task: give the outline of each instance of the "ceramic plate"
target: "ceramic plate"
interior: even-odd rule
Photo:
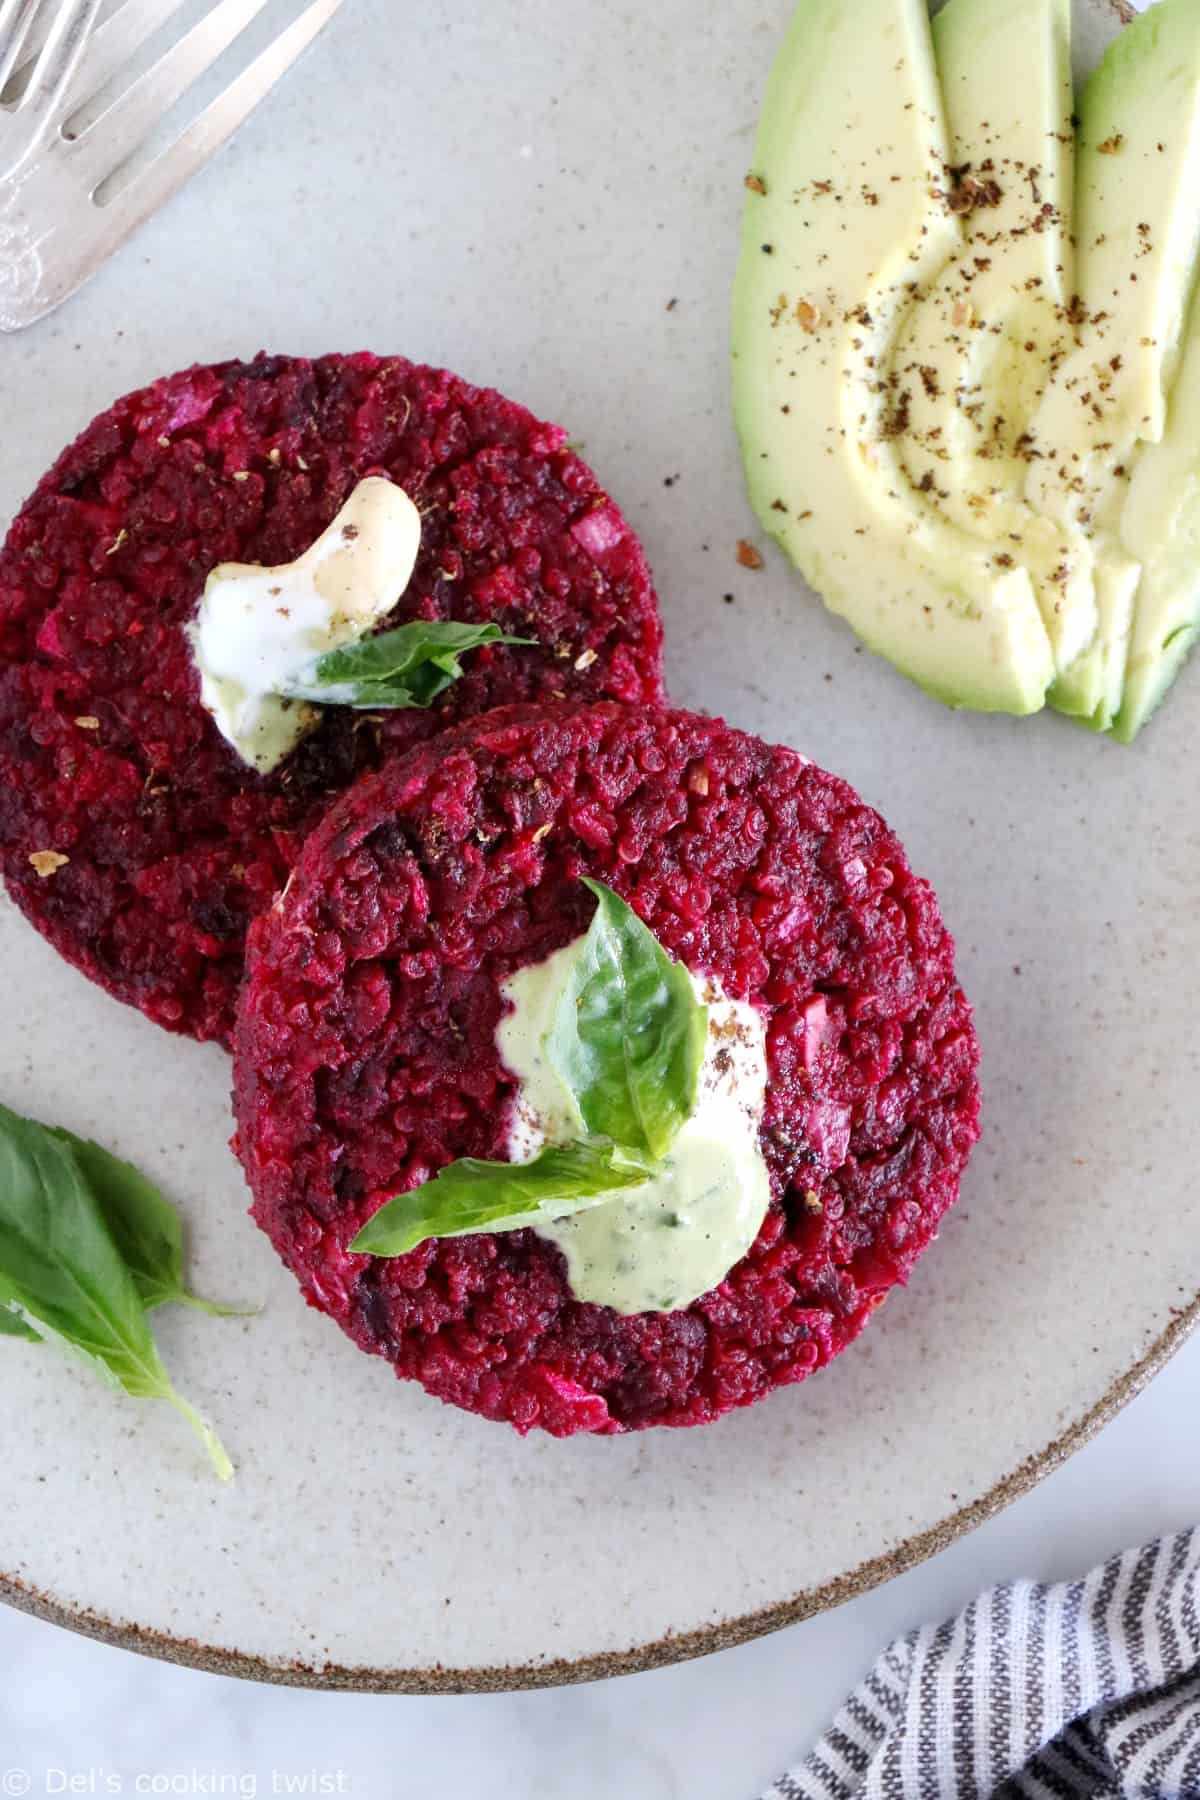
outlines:
[[[141,1649],[267,1678],[346,1686],[457,1689],[534,1684],[636,1668],[718,1647],[830,1604],[930,1552],[1054,1465],[1168,1353],[1200,1308],[1193,1169],[1200,922],[1194,768],[1199,666],[1135,749],[1096,740],[1050,714],[1028,723],[953,714],[924,699],[814,604],[776,553],[757,574],[737,566],[736,541],[755,532],[742,489],[727,392],[727,310],[750,147],[765,76],[792,0],[529,5],[355,1],[236,143],[59,316],[0,346],[0,516],[12,512],[63,443],[116,394],[181,364],[270,347],[303,353],[369,347],[449,364],[566,423],[643,534],[660,582],[675,698],[797,747],[846,776],[886,815],[943,898],[984,1043],[985,1135],[941,1242],[854,1349],[823,1375],[708,1429],[556,1442],[514,1433],[434,1403],[309,1310],[246,1215],[247,1193],[227,1144],[229,1067],[220,1051],[168,1038],[73,974],[5,903],[0,911],[0,1096],[16,1107],[97,1135],[154,1174],[187,1214],[201,1291],[263,1304],[256,1318],[223,1324],[178,1312],[157,1315],[161,1343],[181,1386],[217,1420],[239,1470],[223,1489],[167,1408],[127,1403],[53,1355],[9,1341],[0,1391],[0,1591],[18,1604]]]

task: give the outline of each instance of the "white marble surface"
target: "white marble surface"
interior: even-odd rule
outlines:
[[[1055,1579],[1079,1571],[1112,1549],[1200,1519],[1200,1436],[1194,1429],[1200,1373],[1200,1338],[1194,1338],[1141,1397],[1070,1463],[1017,1505],[918,1570],[837,1611],[732,1652],[664,1671],[586,1687],[506,1696],[433,1699],[327,1695],[260,1687],[151,1663],[0,1609],[0,1794],[103,1793],[199,1794],[346,1793],[367,1800],[449,1800],[486,1791],[490,1800],[676,1800],[751,1800],[773,1774],[815,1738],[831,1712],[888,1637],[956,1608],[980,1587],[1019,1573]]]

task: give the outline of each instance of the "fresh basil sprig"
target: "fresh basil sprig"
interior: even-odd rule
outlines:
[[[708,1007],[698,1002],[687,969],[670,958],[636,913],[609,888],[585,877],[584,884],[597,898],[597,910],[558,1005],[547,1048],[550,1059],[575,1101],[588,1133],[610,1138],[637,1154],[660,1162],[694,1108],[708,1027]]]
[[[386,1203],[366,1224],[351,1245],[352,1251],[390,1257],[402,1255],[428,1238],[466,1235],[527,1225],[555,1210],[580,1211],[611,1193],[644,1184],[651,1171],[623,1159],[615,1144],[594,1139],[545,1149],[526,1164],[463,1158],[445,1166],[431,1181]]]
[[[61,1128],[48,1128],[72,1149],[96,1201],[116,1247],[132,1275],[146,1311],[174,1302],[214,1316],[246,1316],[246,1311],[199,1297],[190,1291],[185,1281],[183,1231],[180,1216],[154,1185],[135,1168],[92,1141],[79,1138]]]
[[[0,1330],[7,1334],[50,1340],[90,1364],[106,1383],[136,1397],[163,1399],[177,1410],[199,1436],[219,1477],[227,1481],[233,1473],[227,1454],[209,1423],[174,1389],[147,1324],[147,1307],[173,1299],[196,1303],[182,1283],[182,1240],[162,1223],[167,1202],[125,1163],[83,1140],[25,1118],[0,1105]]]
[[[288,685],[285,697],[343,705],[362,710],[428,707],[462,675],[461,655],[487,645],[527,645],[535,640],[508,635],[496,625],[416,620],[391,630],[323,654],[299,680]]]
[[[526,1164],[465,1159],[448,1164],[429,1182],[392,1198],[370,1219],[349,1246],[353,1252],[389,1257],[402,1255],[426,1239],[535,1226],[552,1213],[559,1218],[597,1204],[615,1192],[641,1186],[656,1172],[674,1139],[695,1110],[708,1026],[708,1008],[698,1000],[686,968],[672,960],[628,904],[602,883],[584,881],[597,900],[596,913],[557,1004],[545,1047],[584,1124],[588,1136],[572,1143],[548,1147]]]

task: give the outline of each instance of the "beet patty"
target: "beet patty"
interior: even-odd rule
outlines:
[[[63,454],[16,520],[0,557],[0,850],[9,890],[26,915],[75,966],[164,1026],[203,1038],[228,1038],[242,966],[245,928],[284,882],[303,838],[333,795],[392,749],[412,745],[448,721],[509,701],[582,697],[661,702],[660,631],[650,574],[636,538],[559,428],[541,423],[520,406],[442,371],[366,354],[309,361],[276,357],[189,370],[118,401]],[[374,720],[337,708],[273,775],[255,775],[223,739],[199,702],[199,681],[184,633],[212,567],[226,561],[276,564],[296,559],[320,534],[364,475],[386,474],[405,488],[422,511],[422,545],[413,580],[389,624],[416,618],[486,620],[538,641],[537,649],[492,647],[469,655],[466,676],[432,713],[398,712]]]
[[[844,781],[720,722],[680,712],[565,705],[506,709],[464,724],[361,781],[332,808],[303,849],[287,893],[254,927],[234,1046],[238,1147],[254,1196],[253,1213],[316,1306],[433,1395],[493,1419],[561,1434],[702,1423],[810,1374],[848,1345],[893,1283],[905,1279],[950,1204],[978,1129],[977,1048],[969,1008],[954,978],[953,945],[928,884],[912,875],[898,840]],[[380,1204],[461,1156],[504,1158],[514,1085],[495,1049],[503,981],[586,931],[593,906],[580,876],[602,880],[628,901],[671,954],[764,1014],[770,1082],[759,1142],[771,1176],[772,1204],[753,1249],[718,1288],[684,1310],[628,1316],[573,1300],[560,1251],[530,1230],[428,1242],[392,1261],[351,1254],[346,1247]]]

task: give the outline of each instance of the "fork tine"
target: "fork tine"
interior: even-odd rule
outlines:
[[[19,105],[19,110],[28,113],[34,121],[34,142],[41,136],[58,111],[85,48],[102,0],[61,0],[61,4],[35,65],[29,86]]]
[[[314,0],[312,4],[288,27],[206,108],[186,130],[102,210],[117,217],[120,240],[174,195],[226,142],[279,81],[339,9],[344,0]]]
[[[179,39],[89,126],[77,141],[97,182],[127,159],[173,106],[265,7],[267,0],[221,0],[216,7]]]
[[[38,5],[38,0],[0,0],[0,93],[7,86],[20,61],[29,33],[29,28]]]
[[[135,55],[140,45],[147,39],[179,9],[185,0],[126,0],[120,10],[97,28],[87,49],[76,87],[81,100],[99,91]]]

